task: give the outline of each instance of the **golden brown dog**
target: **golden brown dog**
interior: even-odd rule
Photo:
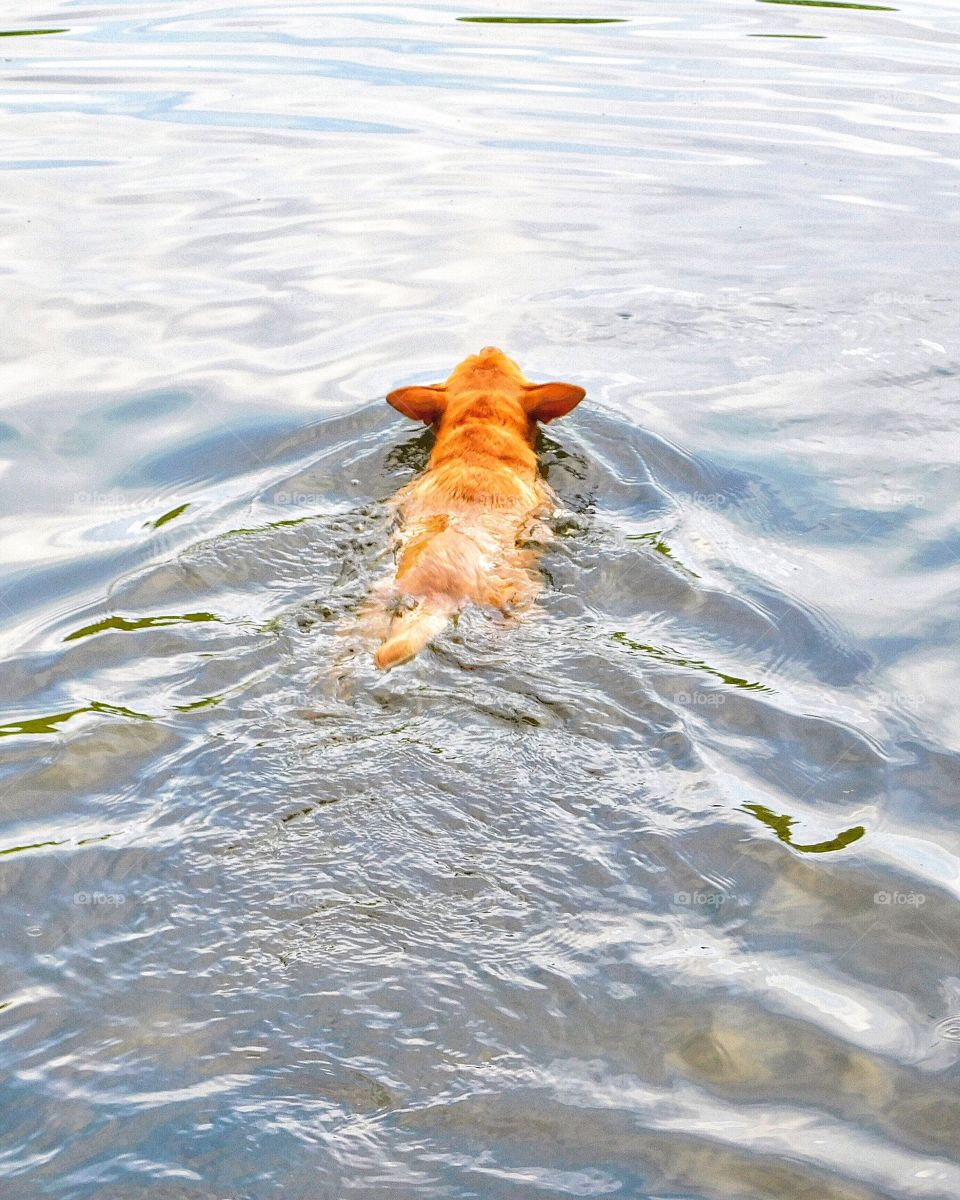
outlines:
[[[440,387],[406,387],[388,394],[387,401],[403,415],[435,426],[436,440],[426,472],[400,490],[394,498],[399,517],[395,577],[371,602],[368,617],[379,611],[382,640],[374,659],[385,670],[414,657],[468,603],[494,607],[506,613],[531,603],[538,591],[532,551],[522,545],[537,520],[552,508],[552,492],[540,476],[534,448],[536,425],[568,414],[585,395],[583,388],[563,383],[531,384],[512,359],[490,346],[463,361]]]

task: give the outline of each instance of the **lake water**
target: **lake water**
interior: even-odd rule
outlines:
[[[2,691],[0,718],[0,1194],[11,1200],[504,1200],[613,1196],[641,1200],[955,1200],[960,1193],[960,752],[958,410],[960,13],[944,0],[875,5],[743,0],[458,5],[295,2],[14,3],[0,37],[0,371]],[[336,634],[388,560],[387,497],[425,463],[430,438],[383,404],[389,388],[443,378],[461,357],[493,342],[535,378],[581,383],[589,398],[541,439],[543,467],[559,498],[540,614],[510,626],[472,612],[411,665],[381,676]],[[519,12],[566,23],[460,20]]]

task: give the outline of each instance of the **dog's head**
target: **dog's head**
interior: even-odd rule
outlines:
[[[580,386],[557,382],[535,384],[527,380],[517,364],[495,347],[488,347],[462,361],[443,384],[429,387],[407,387],[391,392],[387,397],[388,403],[404,415],[427,424],[445,425],[489,414],[490,418],[502,423],[525,425],[528,437],[532,437],[537,422],[547,422],[566,415],[583,399],[585,392]]]

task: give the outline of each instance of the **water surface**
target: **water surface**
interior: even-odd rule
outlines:
[[[960,1194],[960,930],[957,414],[957,132],[960,125],[960,19],[949,4],[703,3],[459,7],[368,3],[54,3],[6,13],[0,65],[2,201],[0,859],[0,1191],[14,1200],[623,1197],[639,1200],[951,1200]],[[540,459],[559,500],[539,616],[513,625],[473,612],[411,665],[383,677],[336,634],[388,563],[388,496],[426,462],[430,439],[382,403],[389,388],[442,378],[462,356],[499,343],[535,378],[581,383],[589,399],[542,435]]]

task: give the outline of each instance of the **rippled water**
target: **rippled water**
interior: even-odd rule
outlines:
[[[960,1194],[960,933],[957,409],[959,16],[946,2],[885,6],[702,0],[673,4],[442,5],[224,2],[220,7],[148,1],[8,9],[1,39],[2,707],[0,714],[0,1193],[15,1200],[622,1197],[952,1200]],[[542,437],[543,468],[560,497],[540,616],[509,627],[473,612],[413,664],[384,676],[345,655],[337,630],[385,564],[389,495],[425,463],[430,439],[382,403],[389,387],[435,379],[486,343],[501,344],[532,377],[582,383],[589,399]],[[530,10],[568,23],[481,22]]]

